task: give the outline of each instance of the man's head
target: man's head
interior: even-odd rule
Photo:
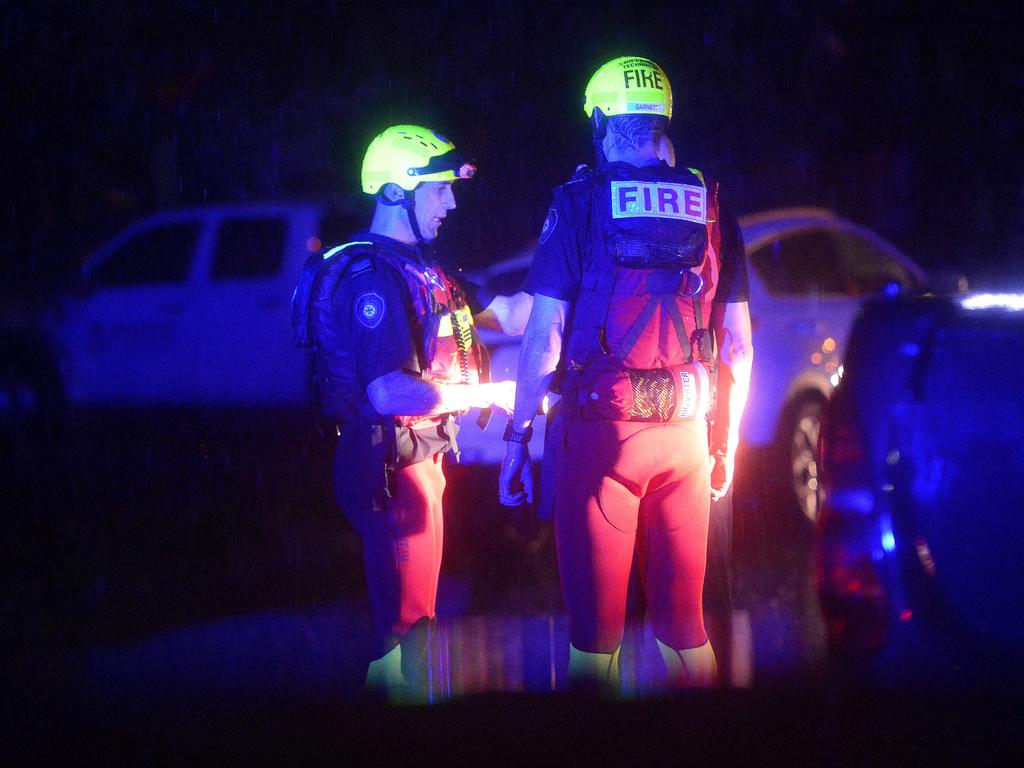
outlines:
[[[626,150],[638,151],[644,144],[653,143],[656,147],[661,143],[672,115],[672,95],[671,86],[665,73],[655,62],[642,57],[626,56],[609,61],[598,69],[590,79],[585,92],[584,111],[591,122],[596,150],[602,154],[605,138],[614,146]]]
[[[385,185],[379,193],[378,206],[395,206],[402,205],[409,214],[406,222],[412,236],[419,241],[430,243],[436,239],[442,222],[448,211],[457,208],[450,180],[421,182],[413,192],[406,191],[394,184]],[[407,199],[412,201],[406,206]],[[413,219],[415,223],[415,230],[412,225]],[[395,237],[400,240],[408,238]],[[396,221],[401,222],[401,216]]]
[[[443,219],[455,206],[451,185],[454,180],[473,177],[476,168],[456,154],[454,144],[426,127],[413,125],[399,125],[387,129],[372,140],[364,157],[361,176],[363,192],[377,195],[377,207],[372,228],[402,241],[431,242],[436,238]],[[395,214],[404,209],[405,217]]]
[[[610,154],[609,150],[614,150],[618,155],[642,152],[647,145],[659,149],[667,139],[665,135],[668,124],[666,118],[648,115],[620,115],[608,118],[603,145],[605,154]]]

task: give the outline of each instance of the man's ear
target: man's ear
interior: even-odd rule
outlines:
[[[676,157],[673,143],[667,136],[663,134],[658,141],[657,150],[657,154],[659,158],[667,163],[671,167],[675,167],[676,161]]]
[[[615,136],[612,131],[606,131],[601,143],[601,148],[606,159],[611,151],[614,149],[616,142]]]
[[[389,182],[382,187],[381,192],[384,198],[390,202],[398,202],[404,199],[405,191],[396,184]]]

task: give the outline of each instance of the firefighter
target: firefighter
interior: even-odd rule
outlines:
[[[376,651],[366,675],[366,687],[384,693],[390,700],[421,700],[426,694],[425,635],[434,616],[442,550],[443,455],[455,448],[456,415],[472,407],[511,409],[515,382],[486,382],[486,354],[475,328],[481,319],[507,331],[511,322],[509,297],[501,297],[474,319],[467,293],[438,263],[431,248],[449,212],[456,208],[452,183],[473,176],[475,167],[458,156],[452,143],[428,128],[400,124],[382,131],[368,146],[361,169],[362,190],[376,198],[370,229],[312,259],[295,293],[294,314],[298,338],[314,348],[324,414],[338,426],[339,439],[332,473],[337,501],[360,533],[369,595],[377,632]]]
[[[737,221],[720,200],[718,183],[697,169],[671,166],[660,158],[672,151],[664,136],[672,114],[672,91],[664,71],[650,59],[626,55],[598,68],[586,88],[584,109],[592,127],[597,163],[593,169],[581,168],[571,182],[556,189],[524,288],[535,296],[519,359],[515,411],[504,432],[507,447],[499,482],[499,500],[509,506],[532,500],[529,447],[534,415],[549,388],[561,394],[546,431],[542,487],[552,489],[559,568],[570,633],[569,681],[614,692],[618,687],[618,655],[624,631],[628,577],[635,552],[649,617],[663,659],[669,687],[708,686],[716,679],[716,660],[703,625],[701,597],[705,568],[710,500],[723,497],[731,483],[740,419],[748,390],[752,356],[745,258]],[[712,401],[710,372],[718,361],[718,396]]]

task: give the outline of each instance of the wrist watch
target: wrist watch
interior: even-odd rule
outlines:
[[[532,426],[526,428],[526,430],[521,432],[515,429],[511,419],[506,424],[502,440],[504,441],[527,445],[532,437],[533,431]]]

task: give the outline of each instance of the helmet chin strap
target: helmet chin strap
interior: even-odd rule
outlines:
[[[600,165],[607,162],[607,158],[603,150],[603,141],[607,133],[608,119],[599,108],[595,107],[591,115],[592,135],[596,165]]]
[[[382,188],[377,194],[379,200],[384,204],[390,206],[401,205],[406,212],[411,230],[419,246],[426,246],[430,244],[423,238],[415,213],[415,190],[411,191],[400,188],[403,194],[401,198],[394,200],[389,199],[384,193]]]
[[[427,242],[422,236],[415,213],[415,202],[414,191],[408,191],[404,190],[404,198],[401,204],[406,211],[410,227],[418,245],[422,246],[426,246]]]

